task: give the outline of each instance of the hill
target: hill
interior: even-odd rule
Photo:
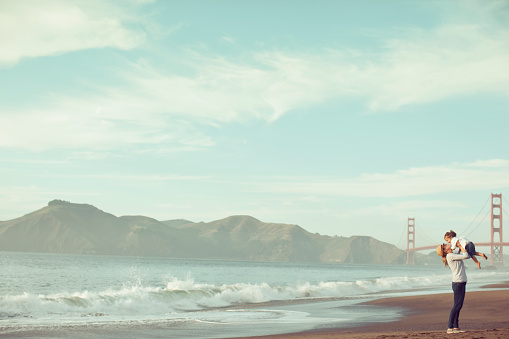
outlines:
[[[184,219],[161,221],[143,216],[125,216],[117,217],[88,204],[77,204],[54,199],[47,206],[19,218],[0,222],[0,250],[28,252],[155,256],[181,258],[270,261],[333,262],[377,264],[401,264],[405,262],[404,253],[393,245],[366,236],[334,237],[313,234],[296,225],[272,223],[266,223],[249,216],[232,216],[207,223],[195,223]]]

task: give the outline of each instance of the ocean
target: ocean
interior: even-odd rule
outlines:
[[[387,321],[401,316],[401,310],[381,310],[356,304],[376,298],[433,293],[451,293],[451,270],[441,265],[418,266],[408,265],[363,265],[328,263],[302,263],[252,262],[82,255],[45,254],[0,252],[0,336],[13,337],[20,333],[38,333],[48,337],[74,337],[117,338],[222,338],[295,332],[316,328],[338,327],[365,322]],[[509,271],[503,268],[478,270],[468,263],[468,291],[478,290],[482,285],[509,280]]]

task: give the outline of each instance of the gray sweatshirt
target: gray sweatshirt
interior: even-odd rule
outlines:
[[[446,258],[448,265],[452,271],[452,282],[467,282],[467,278],[464,265],[463,260],[469,258],[469,255],[466,253],[457,254],[451,253],[446,254]]]

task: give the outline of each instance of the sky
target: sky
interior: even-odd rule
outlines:
[[[503,207],[509,199],[509,1],[348,1],[274,0],[77,1],[59,0],[34,1],[0,0],[0,220],[11,220],[46,206],[53,199],[90,204],[115,215],[143,215],[160,220],[183,219],[208,222],[234,215],[249,215],[265,222],[296,224],[313,233],[342,236],[367,235],[405,248],[408,218],[416,218],[416,247],[442,242],[444,232],[452,229],[458,232],[475,229],[472,242],[489,241],[489,194],[503,193]]]

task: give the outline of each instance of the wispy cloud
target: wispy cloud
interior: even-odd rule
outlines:
[[[126,118],[111,118],[104,115],[99,109],[88,102],[73,101],[69,98],[69,102],[61,102],[60,106],[53,109],[37,109],[21,112],[17,111],[5,112],[0,115],[0,123],[2,130],[0,137],[0,147],[28,149],[38,151],[50,149],[84,149],[100,151],[106,151],[136,145],[136,149],[130,150],[141,152],[148,147],[154,152],[189,151],[211,146],[213,142],[210,137],[198,131],[193,125],[181,120],[165,120],[156,116],[139,114],[136,119],[130,117],[126,111]]]
[[[509,67],[509,29],[494,32],[475,25],[454,25],[450,24],[428,31],[414,29],[396,39],[384,40],[385,46],[382,50],[363,52],[349,49],[339,50],[324,50],[317,54],[290,52],[255,52],[253,59],[241,61],[191,52],[183,56],[180,62],[193,71],[191,75],[183,76],[149,62],[133,63],[128,71],[121,74],[128,86],[105,90],[101,105],[109,114],[135,117],[140,114],[171,115],[218,122],[243,121],[254,119],[273,121],[289,112],[333,99],[361,99],[367,101],[367,109],[373,112],[394,111],[406,105],[430,103],[450,97],[486,92],[509,94],[509,73],[500,71]]]
[[[0,62],[0,66],[12,66],[25,57],[34,57],[47,56],[85,49],[110,47],[122,49],[130,49],[137,46],[144,41],[145,35],[141,32],[130,29],[124,24],[123,20],[128,18],[121,6],[107,1],[96,2],[55,0],[41,1],[26,0],[28,1],[5,0],[0,3]],[[132,5],[132,1],[121,4],[128,6]]]
[[[408,217],[417,214],[422,215],[430,211],[434,211],[434,214],[441,210],[449,210],[467,207],[463,204],[455,201],[439,200],[426,200],[414,199],[402,202],[391,202],[377,205],[363,206],[359,208],[349,209],[344,209],[339,212],[337,212],[339,217],[344,218],[357,218],[369,216],[375,217],[378,216],[388,216],[392,217],[396,216],[403,220]]]
[[[339,179],[295,178],[282,178],[278,180],[257,181],[250,183],[253,191],[266,193],[343,196],[371,198],[375,197],[382,198],[412,197],[447,192],[458,192],[484,190],[499,190],[509,187],[509,161],[498,159],[487,162],[487,166],[482,167],[478,161],[474,167],[471,163],[461,164],[457,163],[441,166],[404,169],[389,173],[369,173],[347,179],[343,178]]]
[[[234,43],[236,42],[235,38],[228,36],[225,36],[221,37],[222,40],[229,43]]]
[[[92,148],[98,150],[111,150],[126,146],[155,151],[191,151],[213,146],[216,142],[200,128],[204,125],[220,126],[230,122],[248,123],[254,120],[275,121],[285,114],[331,100],[365,100],[367,111],[382,112],[398,110],[405,106],[430,103],[451,97],[485,92],[509,94],[509,66],[509,28],[491,23],[488,11],[484,13],[484,24],[449,22],[430,30],[414,29],[397,30],[392,40],[379,36],[383,49],[365,51],[355,50],[348,46],[314,52],[280,51],[254,51],[248,59],[220,57],[187,50],[184,54],[172,55],[172,61],[189,71],[180,74],[166,64],[147,59],[129,62],[118,75],[120,84],[108,87],[95,85],[93,89],[77,94],[60,93],[46,95],[46,100],[27,110],[14,107],[3,108],[0,123],[4,128],[0,137],[0,147],[40,150],[60,148]],[[87,6],[85,2],[55,1],[28,6],[15,1],[3,1],[0,13],[2,48],[0,52],[0,63],[14,63],[25,57],[47,55],[85,48],[112,47],[128,49],[138,45],[143,39],[143,33],[129,29],[119,17],[129,21],[128,14],[116,16],[123,11],[108,3],[102,6]],[[104,7],[113,8],[110,16]],[[13,28],[11,34],[4,28]]]
[[[50,174],[41,174],[40,177],[54,177],[61,178],[84,179],[93,179],[116,180],[127,181],[132,182],[147,181],[151,182],[154,181],[158,182],[169,181],[201,181],[211,178],[207,176],[176,175],[152,175],[116,174]]]
[[[2,162],[5,163],[17,163],[30,164],[51,165],[55,165],[68,164],[68,160],[54,160],[34,159],[24,159],[6,158],[2,158]]]
[[[131,97],[130,106],[138,107],[140,103],[150,111],[218,121],[233,121],[255,119],[273,121],[293,110],[300,109],[329,100],[341,98],[348,100],[352,98],[366,100],[368,109],[373,112],[393,111],[405,106],[429,103],[456,96],[487,92],[509,94],[509,74],[500,70],[509,68],[509,28],[495,30],[472,24],[445,24],[433,30],[412,29],[398,32],[399,37],[388,40],[381,37],[382,50],[358,51],[347,48],[334,50],[328,49],[315,54],[283,51],[270,51],[256,52],[252,59],[240,62],[236,59],[192,53],[185,56],[182,62],[193,71],[194,75],[180,76],[146,63],[136,65],[136,70],[123,75],[132,86],[114,93],[121,100]]]
[[[370,97],[370,109],[374,111],[393,110],[406,105],[428,103],[451,97],[486,92],[505,94],[509,93],[509,74],[500,71],[509,67],[509,29],[494,31],[476,25],[466,24],[444,25],[431,32],[413,30],[411,37],[396,39],[386,42],[387,51],[382,55],[379,63],[363,70],[373,82],[366,94]]]

